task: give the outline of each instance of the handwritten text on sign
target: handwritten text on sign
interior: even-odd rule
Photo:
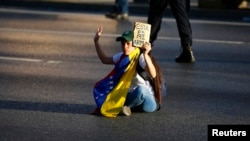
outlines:
[[[134,34],[133,45],[137,47],[141,47],[145,42],[149,42],[151,27],[151,25],[149,24],[138,22],[136,22],[134,28]]]

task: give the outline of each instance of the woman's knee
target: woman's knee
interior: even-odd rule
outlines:
[[[144,112],[148,112],[148,113],[156,111],[157,107],[157,104],[151,103],[150,104],[148,103],[146,104],[144,104],[144,106],[142,108]]]

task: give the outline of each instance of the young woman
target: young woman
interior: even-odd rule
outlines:
[[[154,61],[150,55],[151,47],[151,43],[145,43],[141,48],[133,47],[132,42],[133,36],[133,32],[128,30],[124,32],[121,36],[116,38],[116,41],[121,41],[121,48],[122,52],[118,53],[113,56],[107,56],[103,50],[99,41],[103,31],[103,27],[99,26],[97,31],[94,37],[94,41],[97,54],[102,63],[107,64],[111,64],[115,65],[114,69],[103,79],[96,83],[94,89],[94,98],[97,105],[97,108],[94,113],[100,111],[101,114],[107,117],[115,117],[121,112],[127,116],[131,115],[131,108],[136,108],[144,112],[154,112],[159,108],[160,96],[155,93],[155,88],[152,86],[155,85],[138,74],[137,69],[138,65],[146,72],[151,79],[156,79],[158,72],[158,66],[155,66]]]

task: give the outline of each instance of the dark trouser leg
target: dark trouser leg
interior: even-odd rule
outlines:
[[[186,11],[189,15],[190,7],[190,0],[186,0]]]
[[[151,24],[151,31],[150,42],[152,43],[157,39],[157,35],[161,27],[162,18],[164,14],[166,8],[168,4],[168,0],[150,0],[149,6],[150,5],[148,16],[148,23]]]
[[[192,44],[192,32],[191,27],[189,22],[189,18],[187,13],[186,10],[186,0],[172,0],[170,3],[171,8],[173,13],[176,20],[178,30],[180,38],[181,38],[181,42],[182,46],[187,46]]]
[[[186,0],[173,0],[169,2],[173,13],[175,17],[179,34],[181,40],[182,52],[176,59],[176,62],[183,63],[191,63],[195,62],[195,59],[193,55],[192,48],[192,31],[187,11],[188,11],[188,5]]]

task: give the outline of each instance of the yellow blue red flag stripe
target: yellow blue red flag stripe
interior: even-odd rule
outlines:
[[[122,56],[120,60],[116,63],[114,69],[103,79],[99,81],[95,84],[93,92],[94,94],[94,99],[96,103],[98,108],[101,109],[101,114],[107,117],[116,117],[120,112],[123,106],[132,80],[134,76],[136,71],[136,67],[140,53],[140,52],[139,48],[136,48],[130,55],[126,56]]]

